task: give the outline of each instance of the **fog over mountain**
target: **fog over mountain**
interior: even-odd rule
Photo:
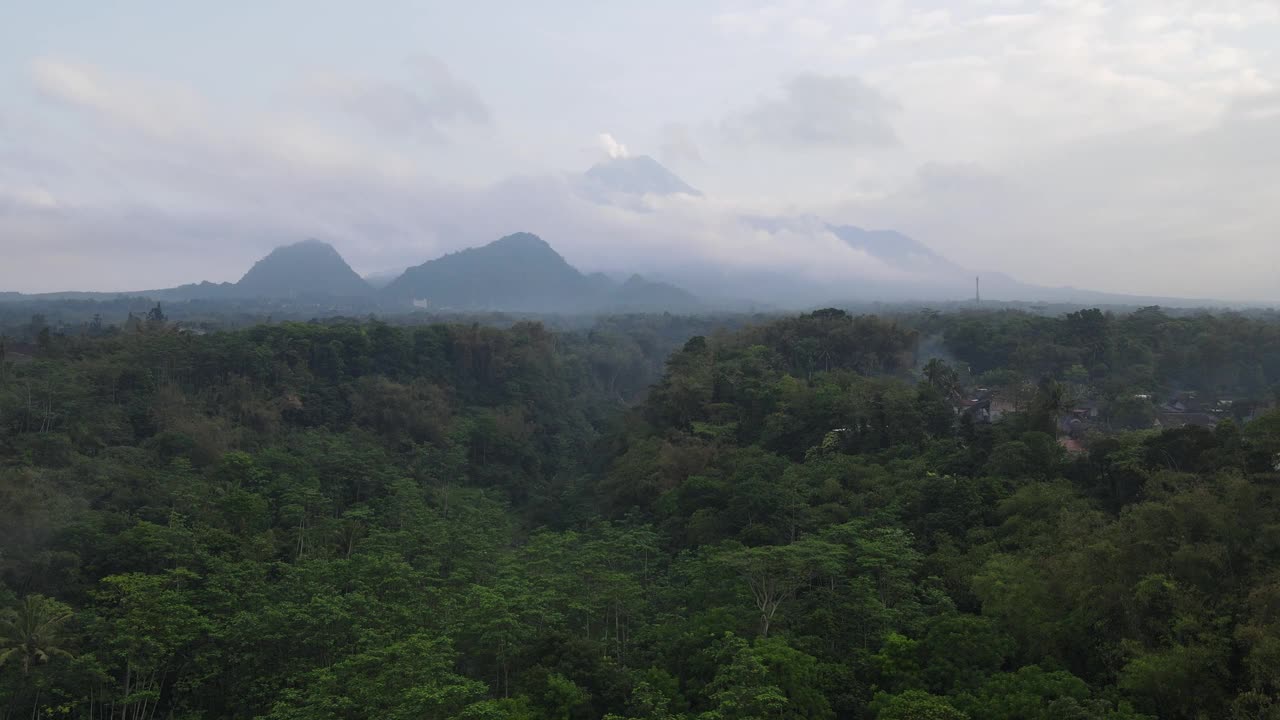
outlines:
[[[547,242],[535,234],[522,232],[424,262],[396,274],[385,282],[371,283],[355,274],[333,246],[313,239],[277,247],[253,265],[237,283],[198,282],[175,287],[117,293],[74,291],[40,294],[0,293],[0,302],[148,300],[159,302],[196,302],[229,303],[241,309],[275,307],[330,316],[375,311],[402,313],[415,309],[450,313],[492,312],[575,315],[579,316],[618,313],[663,312],[693,313],[701,311],[735,309],[732,303],[709,305],[690,292],[671,283],[648,279],[635,272],[621,280],[600,272],[585,274],[572,266]]]
[[[1280,262],[1280,180],[1273,171],[1280,147],[1280,57],[1270,51],[1280,12],[1272,3],[1065,2],[964,0],[944,5],[922,2],[609,5],[584,14],[563,3],[518,8],[448,7],[453,23],[427,22],[443,5],[391,2],[376,15],[338,4],[278,3],[258,14],[249,33],[236,11],[213,6],[127,18],[104,7],[83,8],[74,23],[39,3],[18,9],[0,31],[0,133],[0,290],[31,292],[66,290],[117,291],[237,282],[244,269],[279,245],[310,237],[332,244],[359,274],[406,268],[519,231],[536,232],[576,269],[664,278],[699,295],[791,304],[826,296],[964,298],[976,274],[988,275],[992,297],[1071,296],[1073,286],[1112,295],[1273,301]]]
[[[594,165],[584,173],[580,185],[583,192],[606,201],[612,197],[654,195],[658,196],[685,195],[700,197],[702,193],[685,182],[653,158],[647,155],[632,157],[622,156],[609,158]]]
[[[578,175],[533,177],[512,180],[478,192],[458,195],[452,206],[430,217],[444,233],[473,246],[365,280],[356,273],[332,244],[313,239],[275,247],[235,283],[203,281],[166,289],[124,291],[167,300],[246,298],[365,298],[394,307],[413,303],[427,309],[572,313],[619,311],[692,311],[700,309],[800,308],[847,302],[949,302],[975,297],[979,278],[985,278],[984,296],[990,300],[1090,304],[1191,306],[1229,302],[1206,298],[1144,295],[1026,284],[1004,273],[964,267],[917,240],[895,230],[832,224],[814,215],[750,215],[706,197],[651,157],[615,156]],[[508,213],[518,210],[552,232],[557,248],[534,233],[518,232],[493,240]],[[559,252],[559,246],[599,264],[583,273]],[[58,293],[66,297],[96,297],[95,293],[76,290]],[[606,257],[591,251],[600,240],[609,244]],[[619,284],[600,268],[628,278]]]

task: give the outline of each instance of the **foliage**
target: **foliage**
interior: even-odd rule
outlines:
[[[688,720],[763,718],[1115,720],[1276,718],[1280,693],[1280,415],[1267,409],[1280,376],[1280,323],[1267,316],[1081,311],[1055,317],[1015,312],[904,313],[880,318],[827,310],[720,331],[710,319],[615,316],[581,328],[536,323],[288,322],[199,334],[180,325],[192,307],[150,304],[123,329],[98,320],[74,332],[66,318],[25,318],[6,327],[0,393],[0,718],[398,718]],[[1222,421],[1214,428],[1149,426],[1167,400],[1195,393]],[[1069,418],[1088,417],[1087,452],[1063,450]],[[980,416],[980,397],[1004,398],[1012,408]]]

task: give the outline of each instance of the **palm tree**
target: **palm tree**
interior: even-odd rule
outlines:
[[[1039,383],[1031,402],[1031,406],[1029,414],[1032,428],[1053,435],[1057,433],[1059,417],[1068,407],[1068,400],[1062,386],[1054,380],[1046,376]]]
[[[922,370],[926,383],[934,388],[947,399],[954,399],[958,397],[960,392],[959,383],[959,376],[956,370],[946,362],[938,358],[931,358]]]
[[[62,640],[60,633],[61,626],[74,615],[67,605],[42,595],[28,595],[17,607],[0,620],[0,665],[13,661],[20,662],[24,676],[28,674],[32,665],[48,662],[52,656],[71,657],[70,653],[60,647]]]

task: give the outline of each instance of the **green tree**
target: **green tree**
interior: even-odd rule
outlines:
[[[806,538],[787,545],[729,548],[717,555],[718,561],[736,572],[747,585],[759,614],[759,631],[761,637],[768,637],[770,628],[781,605],[801,588],[816,577],[838,573],[845,553],[840,546],[813,538]]]
[[[1099,717],[1086,711],[1091,693],[1085,682],[1065,671],[1047,672],[1037,666],[1027,666],[1013,673],[994,674],[974,695],[966,695],[958,703],[972,717],[993,720],[1057,720],[1064,717]],[[1065,716],[1062,711],[1069,707],[1078,712]]]
[[[671,699],[666,693],[642,679],[633,688],[631,698],[628,704],[628,713],[625,717],[614,714],[604,716],[606,720],[683,720],[686,716],[674,713],[670,710]]]
[[[550,673],[546,675],[544,686],[539,694],[538,703],[542,707],[547,720],[572,720],[577,710],[588,703],[590,696],[587,691],[568,678],[558,673]]]
[[[0,665],[13,664],[19,666],[23,675],[29,674],[33,666],[49,662],[52,657],[70,658],[71,654],[64,646],[63,628],[74,615],[70,607],[51,598],[36,594],[25,597],[16,607],[0,615]]]
[[[718,667],[714,679],[706,689],[712,708],[699,716],[701,720],[758,720],[787,717],[787,698],[781,689],[772,683],[768,669],[746,640],[727,633],[716,645],[715,654]]]
[[[161,574],[129,573],[105,577],[97,594],[105,606],[104,623],[97,628],[97,642],[111,657],[118,669],[119,696],[115,700],[127,720],[143,720],[154,715],[163,700],[173,701],[164,691],[177,685],[178,672],[191,652],[192,643],[209,629],[209,621],[193,603],[191,587],[199,578],[187,570],[176,570]]]
[[[373,717],[395,720],[445,720],[456,717],[474,703],[483,700],[485,684],[460,676],[453,671],[455,655],[447,640],[416,633],[407,638],[352,654],[327,667],[315,670],[296,688],[288,690],[267,716],[272,720],[356,720]]]
[[[925,365],[921,371],[927,385],[933,388],[943,397],[947,399],[959,398],[960,388],[959,375],[953,366],[938,358],[932,358]]]
[[[958,710],[945,698],[933,695],[921,690],[909,690],[899,694],[891,695],[882,693],[877,695],[871,706],[877,720],[968,720],[969,716]]]

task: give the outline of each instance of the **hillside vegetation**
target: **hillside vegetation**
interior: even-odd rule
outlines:
[[[1280,323],[1270,318],[1084,313],[1049,319],[1014,313],[916,313],[888,319],[827,310],[728,330],[676,316],[615,318],[581,330],[554,331],[527,321],[503,329],[464,323],[401,327],[378,322],[284,323],[202,335],[176,331],[163,317],[71,336],[36,329],[0,359],[0,718],[378,718],[744,720],[749,718],[1006,720],[1267,719],[1280,717],[1280,419],[1273,407]],[[1212,427],[1155,427],[1156,404],[1192,392],[1226,402]],[[1081,452],[1062,443],[1061,415],[1084,402],[1099,408]],[[992,422],[969,411],[978,390],[1017,401]]]

